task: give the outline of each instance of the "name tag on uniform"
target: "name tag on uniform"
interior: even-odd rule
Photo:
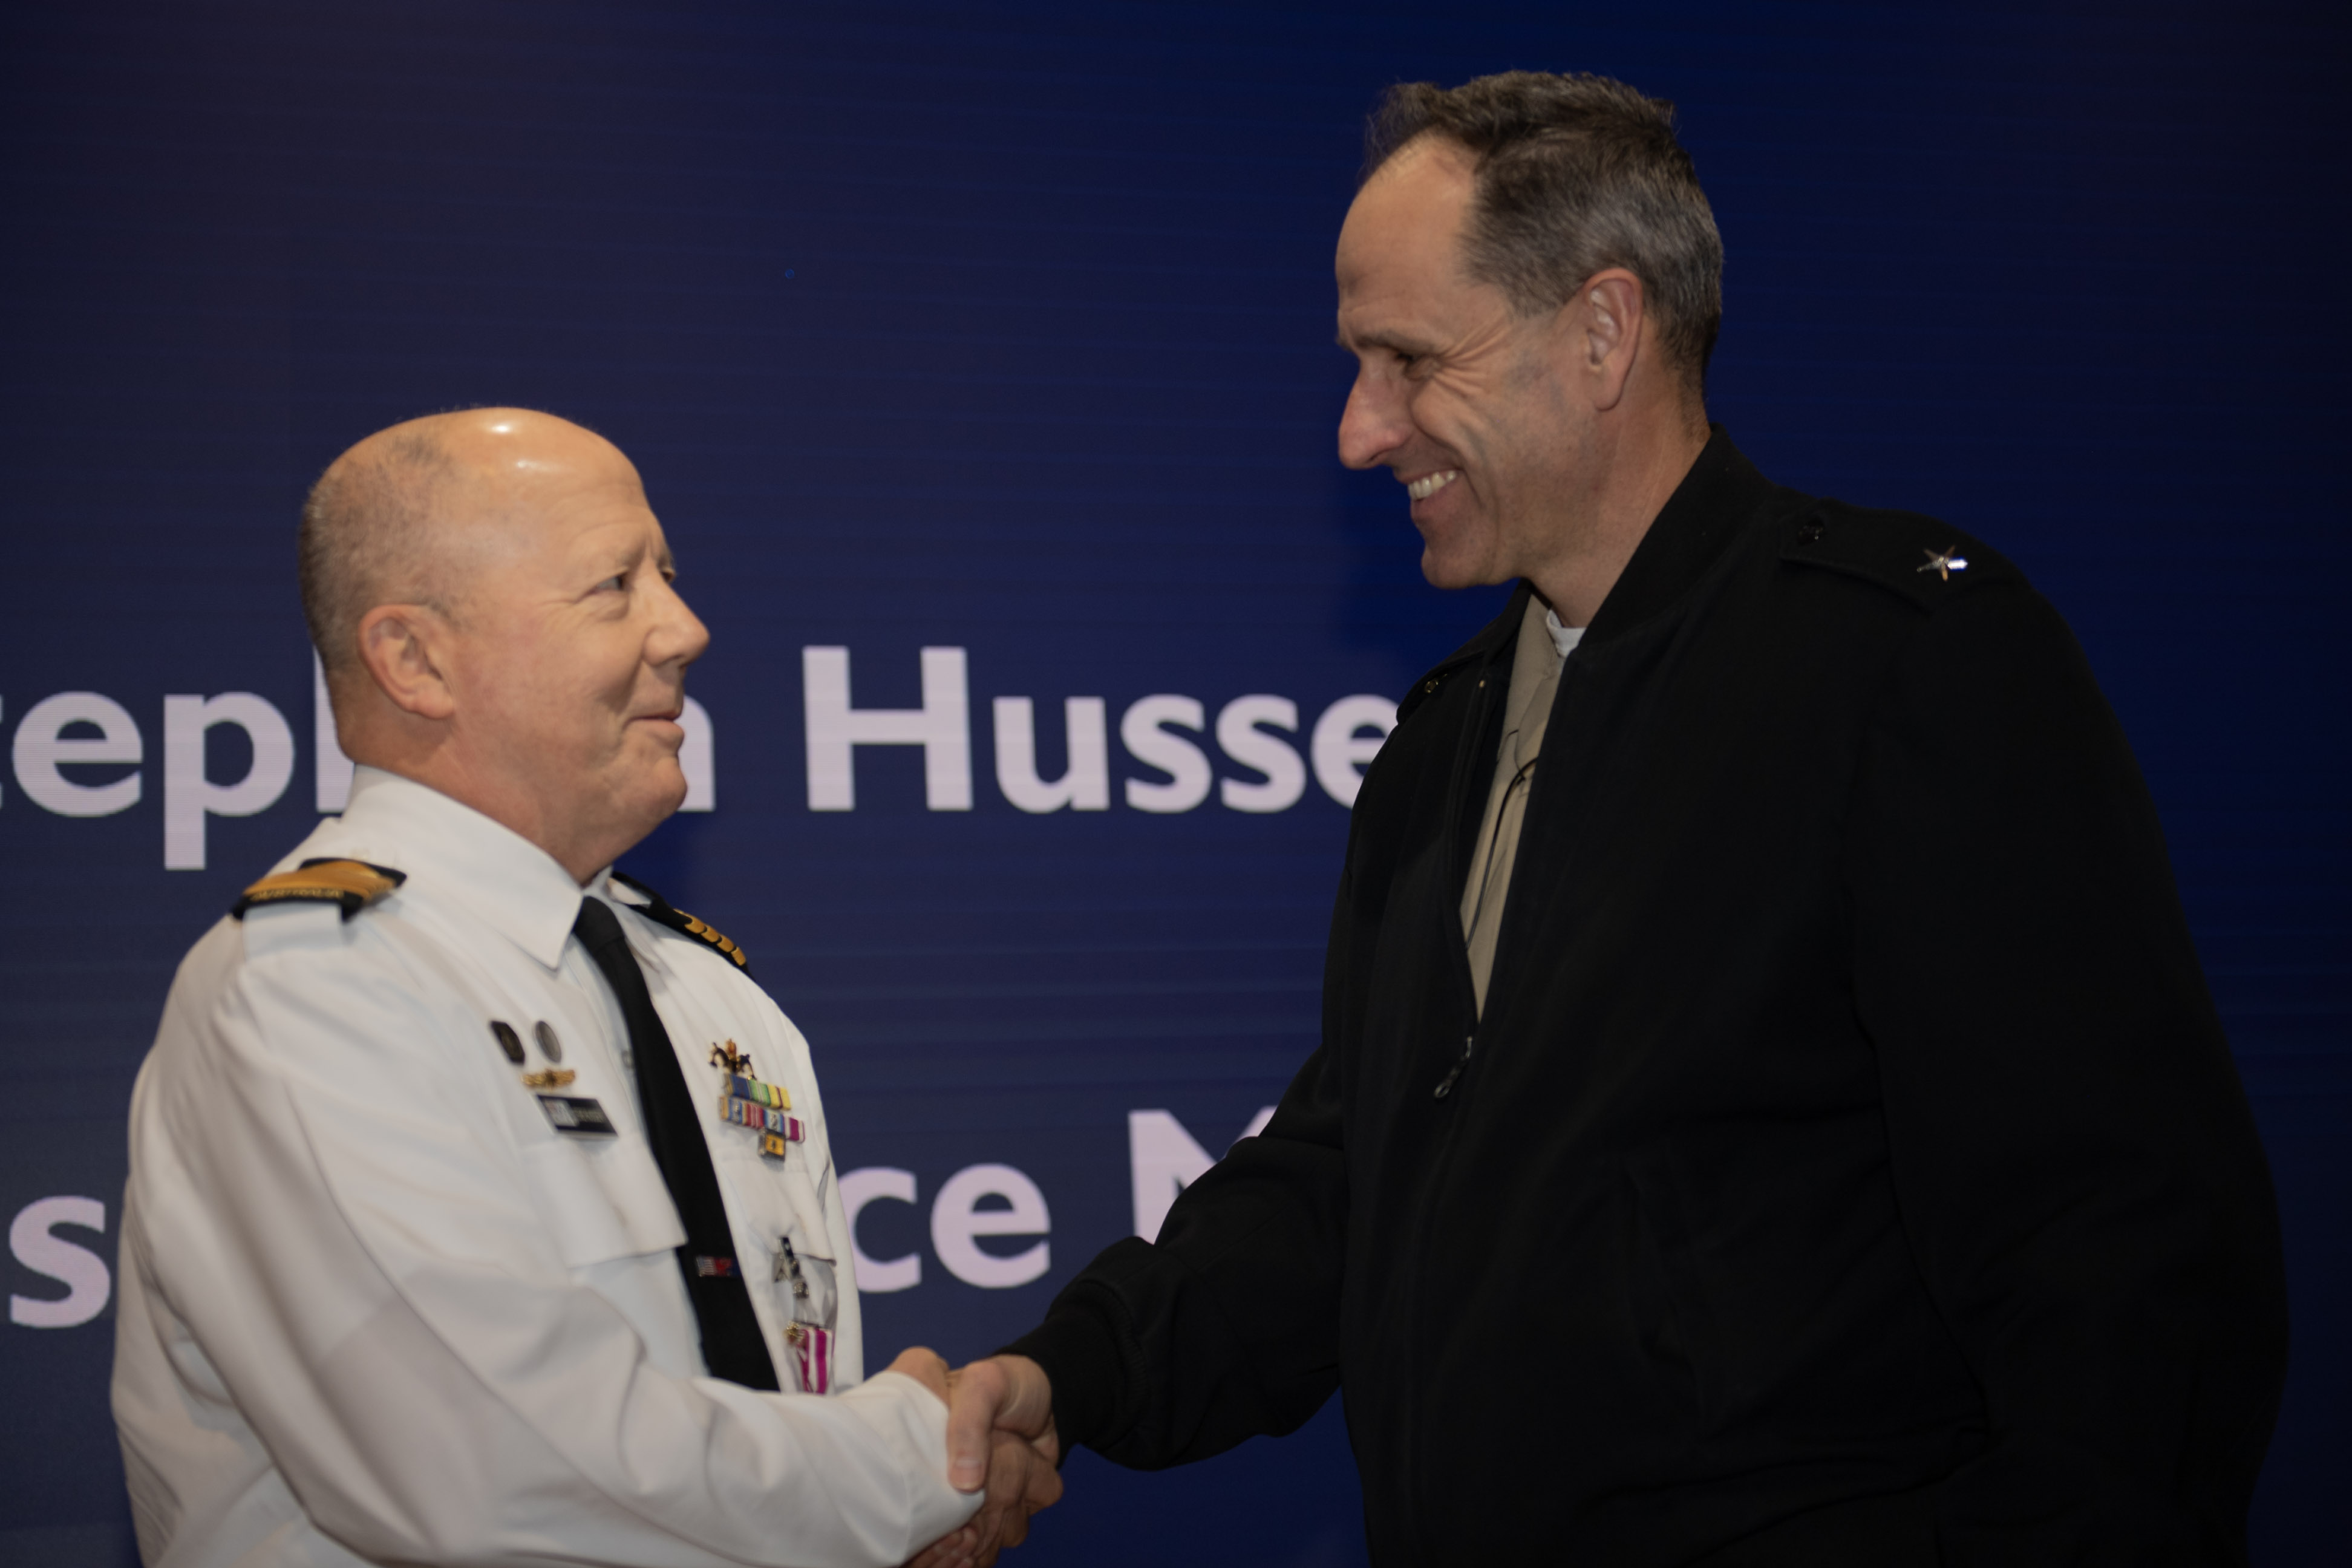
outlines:
[[[616,1129],[598,1100],[593,1099],[541,1094],[536,1097],[551,1123],[558,1132],[578,1136],[609,1136],[616,1134]]]

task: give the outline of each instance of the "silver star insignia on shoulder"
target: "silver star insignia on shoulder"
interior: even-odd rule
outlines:
[[[1958,546],[1938,552],[1929,549],[1923,552],[1928,556],[1927,562],[1916,569],[1918,573],[1936,572],[1941,581],[1948,581],[1951,574],[1965,571],[1969,565],[1967,559],[1958,553]]]

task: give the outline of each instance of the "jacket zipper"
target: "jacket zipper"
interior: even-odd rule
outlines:
[[[1401,1258],[1410,1259],[1406,1321],[1416,1328],[1428,1316],[1424,1297],[1429,1272],[1419,1265],[1427,1249],[1432,1212],[1440,1204],[1461,1119],[1450,1115],[1437,1131],[1428,1158],[1422,1199],[1408,1232],[1399,1237]],[[1457,820],[1476,758],[1471,755],[1486,729],[1494,667],[1491,657],[1481,674],[1472,704],[1470,740],[1457,754],[1446,809],[1448,825]],[[1433,1090],[1434,1100],[1447,1100],[1471,1059],[1476,1026],[1474,1000],[1472,1030],[1465,1034],[1460,1052]],[[1463,990],[1472,994],[1466,950],[1450,907],[1446,911],[1455,970]],[[1427,1528],[1427,1515],[1423,1498],[1414,1494],[1408,1503],[1409,1530],[1419,1538]],[[1411,1379],[1407,1380],[1402,1405],[1406,1431],[1417,1426],[1420,1402]],[[1457,858],[1449,847],[1447,887],[1458,889],[1467,868],[1453,864]],[[1415,1542],[1423,1561],[1438,1556],[1425,1537]],[[1448,846],[1456,842],[1449,831]]]
[[[1475,1044],[1475,1033],[1465,1037],[1459,1055],[1433,1090],[1433,1099],[1440,1100],[1446,1100],[1470,1062]]]
[[[1465,805],[1464,797],[1469,788],[1489,719],[1489,710],[1501,696],[1490,689],[1496,670],[1492,658],[1478,677],[1467,732],[1471,743],[1458,752],[1446,809],[1449,823],[1457,820]],[[1449,1097],[1471,1061],[1477,1019],[1474,1016],[1472,1032],[1465,1036],[1461,1049],[1433,1089],[1432,1098],[1442,1102]],[[1462,981],[1469,981],[1467,954],[1456,925],[1450,927],[1455,939],[1450,943],[1456,957],[1455,970]],[[1467,874],[1467,867],[1455,864],[1456,854],[1448,851],[1446,887],[1457,889]],[[1472,994],[1475,1013],[1475,988],[1465,985]],[[1449,837],[1449,846],[1459,842]]]

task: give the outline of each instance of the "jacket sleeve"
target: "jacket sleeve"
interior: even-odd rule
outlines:
[[[628,1320],[565,1262],[488,1098],[452,1080],[436,1042],[481,1033],[387,966],[304,953],[245,963],[218,985],[191,983],[236,934],[225,927],[185,966],[134,1100],[123,1336],[150,1338],[119,1353],[115,1397],[142,1532],[204,1538],[209,1521],[181,1516],[169,1475],[249,1468],[256,1488],[285,1487],[310,1523],[360,1557],[383,1562],[832,1565],[898,1563],[961,1521],[976,1503],[945,1486],[944,1407],[907,1378],[885,1375],[837,1397],[769,1393],[657,1368]],[[156,1444],[173,1445],[178,1468],[154,1465]]]
[[[1264,1132],[1244,1142],[1179,1196],[1154,1243],[1129,1237],[1107,1248],[1055,1299],[1042,1326],[1006,1349],[1036,1359],[1053,1382],[1056,1425],[1066,1448],[1081,1443],[1131,1468],[1157,1468],[1212,1457],[1255,1435],[1284,1435],[1306,1422],[1338,1386],[1340,1283],[1344,1262],[1346,1184],[1328,1055],[1319,1049],[1290,1085]]]
[[[1130,1468],[1158,1468],[1209,1458],[1257,1435],[1286,1435],[1307,1420],[1339,1385],[1341,1287],[1347,1259],[1348,1182],[1342,1134],[1342,1066],[1335,1049],[1334,998],[1345,986],[1342,973],[1327,973],[1325,1040],[1293,1079],[1262,1133],[1244,1141],[1177,1197],[1155,1242],[1129,1237],[1106,1249],[1056,1297],[1041,1326],[1005,1349],[1035,1359],[1052,1381],[1056,1427],[1065,1450],[1082,1444]],[[1350,902],[1343,882],[1326,965],[1336,971],[1346,964]]]
[[[1878,1056],[1896,1186],[1918,1267],[1985,1394],[1988,1448],[1944,1487],[1939,1513],[1948,1563],[2242,1562],[2246,1513],[2283,1385],[2286,1329],[2282,1255],[2267,1167],[2173,887],[2153,803],[2081,651],[2049,605],[2020,584],[1990,584],[1941,607],[1918,631],[1865,745],[1846,865],[1853,911],[1857,1007]]]

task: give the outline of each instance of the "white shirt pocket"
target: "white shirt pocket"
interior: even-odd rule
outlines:
[[[624,1136],[594,1140],[563,1138],[526,1147],[520,1152],[533,1204],[546,1224],[548,1235],[567,1267],[580,1269],[617,1258],[650,1254],[671,1255],[686,1236],[658,1170],[640,1139]]]

